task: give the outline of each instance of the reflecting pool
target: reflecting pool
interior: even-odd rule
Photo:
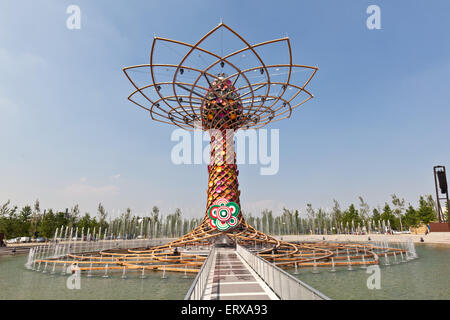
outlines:
[[[66,283],[68,275],[61,275],[60,269],[53,275],[26,269],[24,265],[27,259],[26,255],[11,257],[0,257],[0,299],[155,299],[183,299],[193,281],[195,275],[190,274],[188,279],[183,278],[183,274],[166,272],[167,279],[161,279],[162,273],[150,271],[146,272],[144,280],[140,278],[141,272],[126,272],[127,279],[121,279],[122,272],[111,273],[109,278],[103,278],[103,273],[96,274],[92,277],[86,277],[85,273],[81,278],[80,289],[68,289]],[[380,266],[381,284],[381,289],[368,289],[367,281],[371,274],[366,273],[365,269],[354,267],[354,271],[349,271],[343,267],[336,267],[336,272],[331,272],[327,269],[319,268],[320,273],[316,274],[312,273],[312,269],[299,269],[297,277],[323,293],[332,299],[450,299],[450,276],[448,269],[450,262],[450,247],[442,245],[422,244],[416,244],[416,248],[419,258],[408,262],[395,264],[391,256],[390,266],[383,265],[383,258]]]
[[[127,272],[127,279],[121,279],[122,273],[115,273],[108,278],[103,278],[103,273],[96,274],[92,277],[87,277],[83,274],[80,281],[80,289],[68,289],[66,283],[68,276],[62,275],[60,270],[53,275],[29,270],[24,267],[28,255],[11,257],[0,257],[0,300],[7,299],[150,299],[154,300],[165,299],[183,299],[193,281],[195,274],[186,279],[180,273],[166,273],[167,279],[161,279],[162,272],[147,271],[145,280],[140,278],[142,272]]]
[[[355,267],[353,271],[348,271],[346,267],[336,268],[336,272],[331,272],[327,269],[319,268],[320,273],[314,274],[311,269],[299,269],[299,274],[295,276],[332,299],[386,299],[390,300],[401,299],[450,299],[450,274],[448,270],[450,263],[450,247],[444,245],[416,244],[416,248],[419,258],[408,262],[395,264],[393,257],[389,257],[390,261],[390,266],[383,265],[385,259],[381,257],[380,272],[380,289],[368,289],[367,280],[372,274],[366,273],[367,270]],[[289,270],[292,274],[295,270]]]

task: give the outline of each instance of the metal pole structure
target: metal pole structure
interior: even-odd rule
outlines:
[[[449,210],[450,208],[448,189],[446,178],[446,171],[445,166],[434,166],[433,168],[435,185],[436,197],[436,204],[438,217],[440,223],[446,222],[446,218],[440,202],[442,200],[446,201],[447,210]],[[439,187],[441,187],[441,193],[445,195],[445,197],[441,197],[439,193]],[[441,177],[439,177],[439,173],[441,173]]]

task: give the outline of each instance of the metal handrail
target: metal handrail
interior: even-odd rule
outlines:
[[[193,282],[184,299],[185,300],[201,300],[204,291],[206,287],[208,278],[212,264],[213,258],[215,254],[215,248],[213,247],[208,256],[197,275]]]
[[[331,299],[287,272],[273,264],[252,253],[245,248],[237,244],[236,247],[237,252],[250,266],[282,300],[331,300]],[[284,287],[283,284],[287,284]]]

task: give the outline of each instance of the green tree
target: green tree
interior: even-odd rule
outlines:
[[[385,205],[381,214],[381,220],[386,222],[389,221],[389,223],[392,229],[397,229],[397,221],[395,216],[393,212],[388,203],[385,203]]]
[[[300,228],[299,221],[300,223],[299,211],[297,210],[295,210],[294,217],[295,228],[294,230],[295,234],[299,234],[300,230]]]
[[[450,222],[449,217],[449,203],[447,202],[445,206],[444,215],[444,220],[445,218],[447,222]]]
[[[108,214],[105,209],[101,203],[99,203],[98,207],[99,225],[103,230],[106,229],[107,225],[106,220]]]
[[[391,195],[392,199],[392,203],[394,206],[394,208],[393,213],[395,214],[399,221],[400,225],[400,230],[403,231],[402,219],[402,215],[405,208],[405,201],[404,199],[400,199],[394,194]]]
[[[348,209],[344,211],[343,216],[343,220],[344,224],[348,224],[350,226],[352,225],[352,221],[355,225],[359,224],[360,220],[361,220],[357,210],[354,205],[355,204],[351,204]]]
[[[126,237],[131,235],[132,231],[132,224],[131,209],[127,207],[126,212],[121,215],[122,227],[122,235]]]
[[[79,217],[80,212],[78,203],[73,207],[72,207],[69,213],[68,220],[68,226],[71,228],[76,228]]]
[[[405,223],[407,227],[418,227],[420,223],[420,217],[419,217],[417,212],[411,204],[410,203],[408,207],[406,210],[404,218]]]
[[[308,218],[314,220],[316,217],[316,213],[312,206],[312,204],[308,203],[306,209],[307,214]]]
[[[372,220],[373,218],[374,222],[377,222],[381,220],[381,215],[380,211],[382,211],[378,208],[374,208],[372,212]]]
[[[281,224],[283,234],[290,234],[292,231],[293,230],[294,218],[293,209],[292,211],[286,208],[283,208],[283,213],[281,218],[282,222],[281,220],[282,226]]]
[[[34,203],[32,215],[31,227],[31,231],[30,231],[32,236],[35,237],[37,236],[37,227],[40,220],[40,215],[41,211],[40,208],[40,204],[39,199],[36,199],[35,203]]]
[[[17,226],[18,227],[16,231],[20,236],[29,236],[31,232],[32,211],[31,207],[27,205],[27,206],[23,207],[19,214]]]
[[[55,223],[57,227],[61,227],[64,226],[64,227],[68,225],[68,214],[67,214],[64,212],[60,211],[55,214]]]
[[[326,228],[327,230],[327,223],[328,217],[326,211],[321,208],[319,208],[316,215],[317,217],[315,221],[316,225],[318,229],[319,233],[322,233]]]
[[[151,218],[153,222],[157,223],[159,220],[159,213],[160,211],[158,207],[157,206],[153,206],[151,214]]]
[[[359,208],[360,206],[359,215],[362,220],[366,220],[368,217],[370,212],[370,208],[368,204],[364,200],[360,195],[359,198],[360,201]]]
[[[343,214],[341,210],[339,202],[337,200],[333,199],[333,207],[331,211],[331,218],[335,225],[337,229],[336,232],[343,232],[343,230],[340,230],[340,225],[343,220]]]
[[[40,209],[40,204],[39,199],[36,199],[35,203],[34,204],[34,212],[38,214],[40,214],[41,210]]]
[[[89,214],[90,213],[85,213],[84,216],[81,217],[77,223],[79,230],[83,230],[83,233],[86,234],[86,233],[89,227],[90,229],[91,223],[91,218]]]
[[[57,227],[56,218],[55,214],[54,214],[52,209],[49,209],[47,213],[44,213],[44,215],[38,227],[38,232],[40,236],[43,236],[47,238],[53,238],[55,232]]]
[[[19,236],[17,229],[17,216],[16,212],[17,210],[17,206],[10,207],[10,200],[9,200],[0,207],[0,232],[5,234],[5,237],[10,239]]]
[[[417,210],[417,214],[421,223],[427,224],[436,220],[438,218],[437,217],[433,201],[430,195],[426,200],[422,195],[419,200],[419,207]]]
[[[14,215],[17,210],[18,207],[17,206],[9,207],[10,205],[10,200],[7,201],[7,202],[3,204],[0,208],[0,217],[10,216]]]

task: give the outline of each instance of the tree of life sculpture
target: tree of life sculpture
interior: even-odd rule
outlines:
[[[72,253],[58,257],[33,260],[37,262],[59,264],[76,263],[82,271],[97,270],[147,269],[186,272],[198,272],[206,257],[184,251],[174,253],[175,248],[200,245],[211,245],[220,236],[225,236],[235,242],[245,246],[259,244],[259,256],[280,266],[292,267],[369,265],[379,263],[378,253],[382,252],[385,256],[406,253],[404,249],[365,244],[318,242],[293,243],[279,240],[257,230],[246,222],[242,214],[235,152],[233,142],[234,132],[241,129],[260,128],[270,123],[291,117],[293,110],[314,97],[306,88],[317,71],[317,67],[294,64],[289,38],[285,37],[252,45],[227,25],[221,23],[193,44],[157,37],[153,41],[150,56],[150,63],[128,67],[122,69],[135,89],[127,99],[149,112],[153,120],[174,125],[187,130],[201,129],[209,132],[211,139],[210,163],[208,167],[209,178],[207,192],[206,211],[201,224],[180,238],[163,245],[149,248],[111,249],[93,253],[89,256]],[[225,54],[204,47],[209,39],[220,32],[226,32],[242,46]],[[286,63],[278,63],[279,53],[264,54],[277,46],[284,48]],[[182,52],[176,63],[158,62],[158,57],[164,59],[172,52]],[[163,54],[157,54],[163,48],[168,50]],[[158,79],[163,74],[167,79]],[[273,64],[266,61],[275,60]],[[249,63],[251,56],[253,63]]]
[[[150,112],[152,119],[171,124],[190,130],[199,127],[211,134],[211,160],[208,169],[209,176],[206,211],[221,198],[240,205],[238,183],[238,172],[233,142],[234,132],[240,129],[259,128],[269,123],[290,117],[293,110],[313,97],[306,88],[318,69],[317,67],[293,64],[290,43],[287,37],[251,45],[241,36],[222,22],[193,45],[173,40],[155,37],[151,51],[150,64],[127,67],[124,72],[136,89],[129,97],[131,101]],[[225,55],[221,55],[203,48],[201,44],[220,30],[229,32],[242,42],[242,48]],[[155,62],[159,43],[187,47],[187,52],[177,64],[160,64]],[[266,64],[258,52],[268,46],[285,46],[288,63]],[[138,70],[147,70],[151,77],[151,83],[140,87],[131,75]],[[238,65],[235,58],[245,54],[254,56],[255,65],[245,69]],[[206,63],[203,68],[190,64],[190,57],[197,54],[205,55],[211,58],[211,63]],[[173,70],[172,81],[159,81],[157,75],[161,69]],[[291,83],[292,76],[299,71],[305,72],[303,83]],[[240,213],[239,221],[235,226],[239,227],[245,221]],[[184,75],[189,72],[192,77],[189,83]],[[145,98],[143,102],[138,102],[137,96]],[[225,69],[231,70],[229,75],[222,71]],[[214,73],[214,67],[222,72]],[[282,74],[284,79],[280,80],[278,74]],[[173,90],[163,90],[167,87]],[[254,78],[255,73],[260,76]],[[207,213],[205,219],[209,218]]]

